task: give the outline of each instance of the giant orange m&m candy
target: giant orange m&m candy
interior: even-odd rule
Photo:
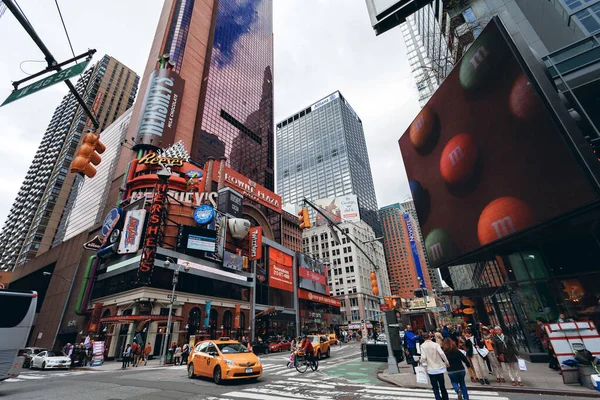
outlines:
[[[479,242],[482,245],[492,242],[531,226],[534,222],[533,209],[525,202],[515,197],[505,196],[497,199],[491,202],[485,207],[480,216],[477,229]]]
[[[418,149],[425,147],[434,136],[435,118],[436,118],[435,114],[429,106],[425,106],[410,126],[409,135],[410,140],[414,147]]]
[[[465,182],[472,176],[475,164],[477,160],[477,148],[471,135],[461,133],[450,139],[444,148],[440,160],[440,172],[444,180],[451,185],[461,184]]]

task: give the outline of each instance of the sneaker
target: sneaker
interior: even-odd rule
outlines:
[[[486,379],[488,378],[484,379],[484,381],[486,385],[490,385],[490,383],[488,379]]]
[[[459,391],[457,392],[458,400],[463,400],[463,397],[461,392]]]
[[[479,381],[481,385],[485,385],[485,383],[483,379],[480,379]]]

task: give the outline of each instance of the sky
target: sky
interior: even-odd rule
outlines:
[[[340,90],[363,122],[376,193],[379,207],[403,201],[410,193],[397,141],[419,111],[416,89],[412,79],[400,30],[395,29],[377,37],[372,29],[364,0],[274,0],[274,42],[275,122],[313,103],[336,90]],[[95,63],[105,54],[111,55],[142,76],[163,2],[159,0],[116,0],[92,1],[58,0],[76,55],[92,48],[96,49]],[[8,214],[54,110],[67,92],[66,84],[58,84],[0,108],[0,219],[2,225]],[[8,10],[0,19],[0,38],[11,38],[2,42],[3,56],[0,60],[0,103],[11,93],[13,81],[19,80],[44,68],[43,55]],[[72,56],[54,1],[20,0],[21,8],[55,58],[61,62]]]

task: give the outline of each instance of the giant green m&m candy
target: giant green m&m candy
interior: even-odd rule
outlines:
[[[497,30],[489,30],[480,35],[467,51],[462,59],[459,72],[459,78],[461,86],[466,90],[476,90],[496,81],[501,73],[499,66],[502,62],[509,54],[509,48],[500,34]]]
[[[436,228],[428,234],[425,240],[425,245],[429,260],[433,266],[454,258],[458,253],[458,249],[455,243],[448,233],[444,229]]]

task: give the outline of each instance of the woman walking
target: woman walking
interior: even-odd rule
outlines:
[[[175,349],[174,356],[174,365],[179,365],[181,362],[182,353],[182,349],[180,345],[178,344],[177,344]]]
[[[463,364],[469,368],[470,364],[465,355],[460,351],[456,345],[456,343],[449,338],[448,338],[443,341],[443,349],[450,365],[448,368],[448,374],[453,387],[458,396],[458,400],[470,400],[465,382],[465,377],[466,373]]]
[[[509,337],[504,335],[502,330],[498,325],[493,329],[495,329],[496,334],[493,340],[494,351],[498,359],[507,370],[513,386],[519,385],[520,386],[524,386],[521,381],[520,370],[518,364],[518,353],[514,341]]]
[[[494,349],[493,336],[490,331],[486,326],[482,326],[482,341],[485,346],[489,352],[488,355],[488,359],[490,360],[492,371],[495,375],[497,379],[497,383],[505,382],[502,365],[498,360]]]
[[[438,344],[432,341],[429,333],[425,332],[422,335],[424,342],[421,348],[421,357],[418,363],[426,367],[431,383],[434,395],[436,400],[448,400],[448,394],[445,385],[445,381],[444,374],[450,365],[444,352]]]

